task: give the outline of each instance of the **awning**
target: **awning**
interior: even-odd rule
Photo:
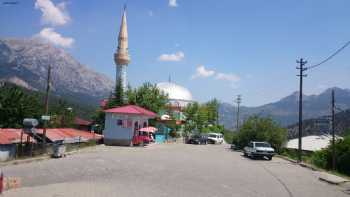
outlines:
[[[140,129],[140,131],[146,132],[150,132],[153,133],[157,131],[158,129],[154,127],[150,126],[151,127],[145,127]]]

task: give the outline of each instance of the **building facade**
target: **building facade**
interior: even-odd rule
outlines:
[[[152,112],[138,106],[134,105],[129,105],[105,110],[106,114],[105,119],[105,127],[103,131],[104,139],[104,143],[107,145],[116,145],[127,146],[132,145],[132,141],[134,137],[139,135],[139,130],[142,128],[148,127],[148,120],[156,117],[156,114]]]

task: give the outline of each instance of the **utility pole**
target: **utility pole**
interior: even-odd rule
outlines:
[[[49,64],[48,68],[47,83],[45,99],[45,107],[44,105],[45,109],[44,108],[45,112],[45,116],[48,116],[48,111],[49,105],[48,107],[49,101],[49,93],[50,89],[51,75],[51,65]],[[49,120],[44,120],[43,131],[43,149],[45,153],[46,151],[46,133],[47,121]]]
[[[239,125],[239,121],[240,117],[239,119],[240,113],[240,104],[242,100],[241,97],[241,95],[237,95],[237,97],[235,101],[237,105],[237,117],[236,122],[237,120],[236,125],[237,132],[239,132],[240,127]]]
[[[335,144],[335,97],[334,88],[332,91],[332,102],[331,100],[332,108],[332,122],[331,126],[332,134],[332,169],[335,170],[336,168],[336,161]]]
[[[299,75],[296,76],[298,76],[300,81],[299,88],[299,122],[298,141],[298,162],[301,162],[302,160],[302,130],[303,122],[302,124],[303,117],[302,119],[303,112],[302,114],[303,109],[302,105],[303,97],[302,99],[303,93],[303,77],[304,77],[308,76],[303,72],[307,70],[307,69],[308,68],[303,66],[308,62],[306,61],[304,61],[302,57],[301,59],[296,61],[299,65],[300,66],[296,68],[299,70]]]

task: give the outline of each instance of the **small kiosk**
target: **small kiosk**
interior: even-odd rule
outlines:
[[[105,119],[105,127],[103,131],[104,139],[104,143],[107,145],[117,145],[128,146],[133,144],[133,140],[139,136],[142,135],[140,129],[148,126],[148,120],[156,117],[156,113],[135,105],[129,105],[125,106],[119,107],[105,110],[106,114]]]

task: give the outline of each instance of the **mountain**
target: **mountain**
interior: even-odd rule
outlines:
[[[96,72],[83,65],[76,60],[68,53],[62,49],[56,47],[51,44],[44,42],[38,39],[0,39],[0,80],[4,81],[8,81],[31,90],[36,90],[45,91],[48,68],[49,63],[52,67],[52,84],[51,93],[71,100],[75,100],[83,103],[96,106],[100,100],[108,95],[113,88],[113,81],[106,76]]]
[[[329,116],[323,116],[318,118],[308,119],[303,121],[303,136],[314,135],[326,134],[331,133],[331,117]],[[335,132],[337,135],[341,135],[350,134],[345,132],[350,132],[350,110],[346,110],[335,114]],[[288,138],[290,139],[299,137],[298,136],[298,123],[288,126]]]
[[[298,107],[299,93],[295,92],[290,95],[276,102],[256,107],[241,107],[240,110],[241,122],[247,118],[252,115],[267,116],[271,117],[283,126],[287,126],[296,123],[298,120]],[[338,88],[334,87],[326,90],[318,95],[303,95],[303,119],[308,119],[323,116],[330,115],[331,92],[333,88],[335,91],[335,96],[337,107],[342,109],[346,109],[350,108],[350,89],[344,89]],[[226,128],[234,128],[236,125],[236,107],[230,104],[226,103],[220,103],[219,109],[220,123],[225,125]]]

